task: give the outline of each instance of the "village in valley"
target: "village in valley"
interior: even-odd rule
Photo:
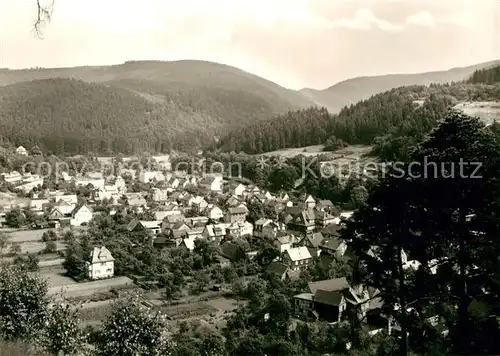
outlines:
[[[49,295],[58,295],[76,306],[82,306],[84,327],[98,327],[109,311],[111,302],[137,292],[144,306],[164,311],[174,325],[196,319],[214,330],[222,330],[229,316],[241,305],[246,305],[260,283],[276,283],[277,288],[288,289],[295,322],[321,321],[333,324],[349,322],[349,311],[355,310],[370,335],[398,330],[398,324],[382,313],[382,303],[375,288],[349,284],[349,260],[354,257],[348,242],[342,239],[341,231],[353,212],[341,210],[330,201],[317,199],[311,195],[284,191],[272,193],[241,179],[215,174],[173,170],[169,155],[148,158],[149,166],[144,170],[139,158],[77,157],[83,164],[81,170],[57,171],[45,178],[31,172],[10,171],[2,173],[3,201],[1,216],[3,243],[2,258],[24,266],[49,282]],[[24,163],[32,156],[25,148],[19,147],[14,154]],[[406,269],[418,267],[405,255],[402,259]],[[119,172],[110,173],[103,168],[102,162],[116,168],[119,161]]]

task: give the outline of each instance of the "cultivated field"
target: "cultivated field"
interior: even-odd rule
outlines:
[[[455,108],[460,110],[466,114],[471,116],[478,117],[487,125],[491,124],[496,120],[500,120],[500,102],[464,102],[456,105]]]
[[[37,254],[38,253],[42,251],[46,247],[46,243],[44,242],[25,242],[20,244],[21,249],[21,253]],[[57,251],[62,251],[66,249],[66,245],[63,242],[59,241],[55,241],[57,247]]]
[[[111,289],[123,287],[133,285],[133,281],[127,277],[122,276],[103,280],[97,281],[78,283],[74,283],[66,284],[62,286],[56,286],[49,288],[48,293],[50,295],[60,294],[62,292],[64,296],[69,298],[76,297],[83,297],[90,296],[96,293],[105,292],[112,290]]]
[[[46,270],[42,269],[39,273],[40,277],[46,279],[49,285],[49,290],[56,289],[60,292],[62,286],[63,287],[68,286],[76,283],[74,280],[64,275],[64,269],[61,268],[57,269],[48,269]],[[52,294],[58,294],[53,292]]]
[[[51,229],[26,230],[2,229],[2,231],[5,231],[9,237],[11,242],[19,243],[30,242],[42,241],[42,236],[44,232],[51,230]]]

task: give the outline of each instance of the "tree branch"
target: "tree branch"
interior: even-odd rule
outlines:
[[[45,25],[49,22],[50,22],[52,16],[53,8],[55,0],[51,0],[53,1],[48,5],[43,5],[41,4],[41,0],[36,0],[37,4],[37,18],[34,24],[34,28],[35,34],[38,38],[42,38],[42,30]]]

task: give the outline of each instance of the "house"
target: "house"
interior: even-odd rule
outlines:
[[[251,222],[243,221],[245,222],[238,222],[238,224],[240,228],[240,237],[248,236],[252,236],[253,234],[253,224],[249,223]]]
[[[324,211],[331,213],[334,207],[332,202],[329,200],[319,200],[316,204],[315,208],[319,211],[326,212]]]
[[[105,186],[98,189],[96,198],[101,201],[105,199],[117,201],[120,199],[121,195],[119,189],[116,185],[112,185],[106,184]]]
[[[341,212],[339,217],[336,217],[334,223],[339,224],[343,223],[345,221],[350,219],[354,213],[353,211],[343,211],[345,212]]]
[[[31,212],[36,215],[43,215],[45,207],[49,202],[49,200],[47,199],[31,199],[29,204],[29,208]]]
[[[287,249],[283,254],[282,259],[283,263],[288,264],[289,268],[295,271],[299,270],[308,269],[313,263],[313,257],[310,252],[305,246],[300,246],[302,247],[298,247]]]
[[[66,202],[70,204],[76,204],[78,203],[78,199],[76,194],[64,195],[66,194],[56,194],[54,197],[54,199],[56,203],[60,203],[62,201]]]
[[[264,227],[274,222],[270,219],[261,218],[256,221],[255,220],[254,236],[259,237],[264,237]]]
[[[142,197],[140,198],[133,198],[127,199],[127,202],[129,206],[137,208],[142,211],[147,205],[147,201],[143,198]]]
[[[63,200],[61,200],[58,204],[53,207],[49,214],[49,220],[59,220],[63,219],[70,218],[74,210],[75,210],[76,204],[71,204]]]
[[[246,188],[243,184],[240,183],[234,187],[231,188],[230,192],[232,195],[239,196],[243,196],[243,194]]]
[[[152,233],[154,235],[156,235],[160,233],[162,229],[161,230],[162,221],[156,221],[132,220],[127,227],[128,230],[132,232],[143,231],[148,231]]]
[[[155,220],[162,221],[166,218],[165,217],[173,215],[181,215],[181,212],[179,208],[177,207],[170,210],[159,210],[154,212],[155,218]],[[165,209],[167,208],[162,208]]]
[[[192,202],[192,205],[195,211],[199,213],[203,212],[207,207],[208,205],[207,201],[202,197],[200,196],[196,196]]]
[[[309,293],[304,293],[294,296],[294,310],[295,314],[307,319],[314,318],[328,321],[329,322],[340,322],[343,314],[347,308],[347,301],[344,295],[345,291],[349,289],[349,285],[345,277],[308,283]]]
[[[27,156],[28,155],[28,151],[22,146],[18,146],[16,150],[16,154],[24,156]]]
[[[82,205],[74,210],[73,215],[73,217],[70,222],[70,225],[75,226],[80,226],[88,224],[92,219],[93,217],[93,212],[91,208],[90,208],[86,205]]]
[[[243,193],[244,198],[246,199],[256,194],[260,193],[260,189],[257,186],[253,185],[248,185]]]
[[[273,239],[281,232],[285,231],[286,229],[286,225],[280,222],[272,222],[262,227],[262,232],[261,236],[265,238]]]
[[[219,207],[215,205],[210,205],[212,206],[208,206],[206,210],[206,214],[209,219],[216,221],[218,221],[224,217],[223,211]]]
[[[288,229],[299,231],[303,233],[307,233],[312,231],[316,228],[315,219],[315,215],[313,210],[301,210],[298,215],[291,215],[292,219],[288,223]]]
[[[138,179],[141,183],[149,183],[156,179],[157,175],[157,172],[155,171],[144,171],[144,170],[140,172]]]
[[[210,192],[218,193],[222,192],[222,177],[216,176],[207,176],[202,179],[198,184],[199,187],[203,190]]]
[[[173,239],[182,239],[186,235],[186,231],[190,231],[191,227],[183,221],[180,220],[173,224],[173,225],[167,232],[168,236]]]
[[[185,217],[181,214],[173,214],[171,215],[167,215],[167,216],[163,218],[162,225],[162,229],[165,230],[169,230],[173,228],[178,222],[184,222]]]
[[[235,207],[246,206],[244,202],[237,197],[236,196],[232,196],[227,199],[226,204],[229,207]]]
[[[345,253],[347,249],[347,243],[342,237],[343,226],[334,224],[331,224],[321,230],[322,235],[324,236],[324,240],[322,241],[321,246],[322,253],[327,253],[338,258],[342,257]]]
[[[327,211],[321,211],[315,210],[315,222],[318,228],[323,228],[331,224],[334,224],[336,220],[336,217],[332,215]]]
[[[246,220],[246,218],[248,211],[246,207],[240,207],[236,208],[228,208],[228,209],[225,215],[225,221],[230,223],[235,222],[242,222]]]
[[[293,237],[285,232],[280,232],[275,238],[273,241],[273,245],[282,253],[292,248],[293,238]]]
[[[312,209],[315,207],[316,203],[315,199],[310,195],[301,195],[301,197],[299,199],[299,207],[306,210],[308,209]]]
[[[86,261],[87,270],[89,279],[93,280],[114,277],[114,259],[111,254],[111,253],[105,246],[99,247],[101,248],[96,247],[91,251],[90,256],[90,261]]]
[[[310,252],[312,252],[315,257],[319,256],[321,251],[321,246],[324,240],[324,235],[320,232],[316,232],[318,233],[314,233],[306,235],[301,242],[304,246],[308,248]]]
[[[212,224],[206,225],[204,230],[203,233],[203,237],[204,237],[209,241],[219,241],[223,239],[226,235],[227,233],[227,228],[231,225],[227,223],[221,223],[219,224]]]
[[[185,221],[188,224],[192,227],[205,227],[209,220],[209,218],[205,216],[198,216],[196,217],[186,218]]]
[[[243,247],[240,243],[231,241],[227,241],[220,245],[220,255],[225,258],[226,258],[232,262],[235,262],[241,260],[246,259],[246,256],[245,251]]]
[[[272,261],[269,265],[266,270],[267,275],[272,275],[277,277],[281,280],[285,280],[286,278],[286,274],[289,269],[287,265],[277,261]]]
[[[175,177],[173,177],[169,179],[167,183],[167,187],[176,190],[179,185],[180,181],[179,178]]]
[[[152,200],[156,202],[159,202],[168,201],[168,197],[169,191],[170,190],[166,189],[153,188],[152,191]]]

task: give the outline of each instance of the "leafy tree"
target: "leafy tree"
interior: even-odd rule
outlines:
[[[341,148],[343,148],[347,146],[347,145],[343,140],[339,139],[334,136],[332,136],[327,139],[324,147],[324,151],[335,151]]]
[[[14,258],[14,265],[18,266],[20,269],[25,270],[31,272],[35,272],[39,270],[38,262],[39,262],[38,258],[36,256],[29,254],[28,254],[24,256],[23,255],[19,255]]]
[[[76,355],[80,353],[85,343],[85,335],[80,327],[79,312],[77,309],[72,309],[69,304],[55,303],[49,310],[46,324],[36,342],[46,351],[52,355],[57,356],[61,354],[68,355]]]
[[[47,308],[50,300],[46,297],[47,289],[47,283],[39,278],[22,269],[17,266],[8,266],[2,265],[0,269],[0,334],[3,339],[8,340],[25,340],[33,338],[44,326],[47,315]]]
[[[6,233],[2,232],[0,232],[0,253],[3,253],[5,249],[8,245],[10,239],[8,235]]]
[[[142,306],[137,298],[136,298],[116,302],[110,315],[104,323],[100,337],[96,345],[97,351],[97,355],[108,356],[133,356],[164,355],[168,349],[167,342],[165,336],[165,329],[166,325],[164,317],[158,313],[154,314],[148,309]]]
[[[47,241],[45,246],[44,251],[46,253],[52,253],[57,252],[57,246],[56,242],[52,241]]]
[[[498,294],[498,282],[494,281],[498,273],[496,232],[500,226],[497,217],[500,211],[496,195],[500,188],[497,178],[500,174],[500,148],[494,136],[476,119],[451,111],[441,124],[413,154],[413,160],[418,163],[391,172],[370,195],[366,205],[362,206],[348,225],[345,238],[352,238],[352,245],[359,259],[355,273],[358,279],[379,289],[390,313],[398,319],[405,335],[409,326],[408,305],[417,312],[417,319],[422,318],[430,307],[451,305],[457,307],[458,317],[452,328],[452,342],[455,352],[480,353],[497,351],[484,344],[479,344],[473,333],[474,318],[470,315],[471,300],[484,300],[487,293]],[[421,265],[413,275],[403,270],[402,251]],[[474,180],[473,174],[477,165],[470,162],[481,162],[479,173],[483,178]],[[407,338],[403,336],[400,351],[405,355],[408,351]],[[439,266],[435,275],[431,270],[432,263]]]
[[[16,242],[13,242],[10,247],[9,252],[14,255],[19,255],[17,254],[21,253],[21,247],[20,243]]]
[[[352,189],[351,194],[351,200],[355,208],[359,208],[362,204],[364,204],[368,197],[368,193],[367,189],[363,186],[357,186]]]
[[[86,274],[85,265],[85,258],[84,251],[80,244],[74,242],[68,246],[65,252],[65,259],[62,266],[66,269],[66,274],[70,277],[76,279],[81,279],[85,278]]]
[[[42,241],[46,242],[50,241],[54,241],[57,240],[57,235],[55,231],[53,230],[47,230],[49,231],[45,231],[42,235]]]
[[[7,213],[6,213],[5,217],[7,226],[11,227],[12,228],[19,228],[24,225],[25,219],[24,215],[20,209],[14,209]]]

